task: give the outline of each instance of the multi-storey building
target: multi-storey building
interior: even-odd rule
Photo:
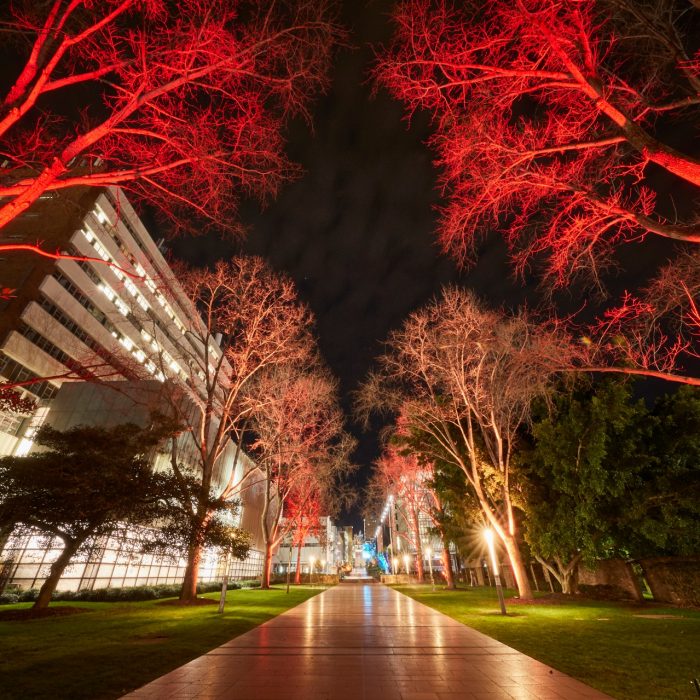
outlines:
[[[301,544],[300,549],[293,541],[292,532],[283,539],[273,557],[273,570],[280,575],[285,575],[288,569],[293,576],[298,567],[302,573],[308,573],[312,570],[318,573],[337,573],[338,567],[343,562],[339,560],[339,553],[337,549],[337,528],[329,516],[321,516],[320,521],[320,527],[316,532],[307,536]]]
[[[33,434],[46,417],[51,400],[63,382],[81,380],[123,381],[150,377],[164,379],[164,362],[167,374],[186,377],[181,365],[186,327],[196,313],[182,293],[170,283],[165,291],[161,281],[169,278],[169,268],[163,255],[122,193],[113,188],[97,192],[86,187],[56,198],[49,195],[3,230],[3,240],[19,243],[40,243],[46,252],[59,251],[75,258],[55,261],[32,253],[11,252],[0,263],[0,285],[15,291],[0,303],[0,376],[5,382],[23,384],[22,390],[37,399],[40,408],[30,419],[5,415],[0,422],[0,454],[26,454],[31,447]]]
[[[21,246],[39,243],[45,252],[59,251],[66,257],[56,260],[28,252],[14,251],[0,261],[0,287],[14,290],[0,301],[0,382],[17,386],[17,390],[37,400],[37,409],[30,417],[7,414],[0,415],[0,455],[25,455],[32,449],[34,435],[44,421],[62,429],[83,423],[112,425],[133,420],[135,394],[149,394],[165,379],[188,386],[189,392],[198,392],[204,353],[195,333],[186,332],[201,323],[198,314],[175,281],[163,254],[122,192],[115,188],[101,190],[78,188],[67,193],[49,194],[3,230],[3,239]],[[27,586],[36,583],[52,556],[35,537],[7,544],[14,573],[4,572]],[[240,516],[241,525],[253,533],[253,546],[249,560],[235,569],[234,575],[257,576],[262,565],[259,525],[259,494],[248,488]],[[136,562],[138,571],[167,571],[147,576],[149,584],[182,576],[181,566],[162,565],[151,558],[148,565]],[[231,445],[224,454],[217,474],[223,477],[233,471],[255,467]],[[86,569],[100,573],[88,576],[88,585],[107,579],[100,558],[91,557],[81,572],[73,572],[70,587],[85,585]],[[143,574],[135,574],[122,562],[118,575],[125,581],[143,583]],[[125,549],[128,532],[118,540],[100,545],[114,559],[114,549]],[[205,576],[217,571],[220,564],[209,557],[202,570]],[[119,393],[108,388],[118,381]],[[208,353],[220,353],[218,346],[212,346]],[[130,394],[131,404],[118,398]]]

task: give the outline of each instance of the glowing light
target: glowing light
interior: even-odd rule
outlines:
[[[494,534],[491,528],[484,528],[483,534],[487,544],[494,574],[495,575],[499,573],[498,564],[495,552],[494,541]]]
[[[499,573],[498,562],[496,556],[494,544],[494,534],[491,528],[485,528],[483,532],[484,537],[488,546],[491,561],[494,580],[496,586],[501,612],[501,614],[507,615],[504,597]]]
[[[403,558],[407,576],[409,573],[409,567],[410,557],[408,554],[404,554]]]

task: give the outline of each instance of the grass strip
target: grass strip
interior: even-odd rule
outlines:
[[[439,589],[433,592],[429,586],[396,586],[395,589],[562,672],[566,673],[620,700],[671,700],[694,697],[692,679],[700,676],[700,611],[659,607],[652,604],[632,605],[593,601],[550,599],[542,595],[535,604],[511,604],[505,617],[500,614],[495,589],[470,588],[451,591]],[[514,596],[514,590],[505,593]]]
[[[51,607],[64,605],[85,608],[88,612],[73,615],[9,622],[0,620],[0,696],[3,700],[80,699],[98,700],[116,698],[146,683],[289,609],[322,591],[320,587],[294,586],[288,595],[282,587],[269,590],[249,589],[228,591],[225,613],[218,614],[216,605],[183,607],[168,605],[159,605],[160,601],[129,603],[54,603]],[[14,604],[0,607],[0,611],[25,608],[31,604]],[[218,592],[201,596],[218,600]]]

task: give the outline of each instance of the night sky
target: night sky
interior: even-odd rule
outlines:
[[[386,0],[346,0],[342,17],[350,32],[353,49],[340,51],[335,63],[332,88],[315,106],[313,134],[306,124],[294,122],[289,131],[289,155],[305,169],[303,177],[285,187],[278,198],[263,210],[254,203],[245,203],[240,214],[249,233],[243,243],[225,242],[215,236],[171,242],[173,254],[199,265],[242,252],[264,256],[274,268],[292,276],[316,316],[321,352],[341,383],[344,406],[350,416],[352,405],[351,393],[366,374],[390,330],[399,327],[406,315],[430,299],[444,284],[454,282],[474,288],[490,304],[512,306],[535,299],[534,290],[512,282],[501,239],[486,240],[475,268],[463,273],[434,246],[435,206],[439,200],[431,155],[424,142],[431,130],[426,116],[416,115],[410,125],[405,121],[403,107],[382,92],[373,96],[368,72],[374,58],[371,47],[389,39],[391,28],[388,16],[393,2]],[[360,468],[356,480],[359,487],[366,481],[372,461],[378,456],[378,429],[364,433],[348,419],[348,426],[360,442],[355,458]],[[636,277],[661,250],[657,240],[626,253],[624,264]],[[360,505],[342,519],[358,527]],[[580,306],[575,291],[564,304]],[[626,286],[624,281],[613,282],[613,292]]]

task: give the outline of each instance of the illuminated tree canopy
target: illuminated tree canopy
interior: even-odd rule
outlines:
[[[108,0],[99,4],[85,0],[54,0],[48,3],[6,3],[0,21],[9,49],[26,57],[0,102],[0,228],[19,215],[41,196],[77,185],[95,186],[118,185],[154,206],[174,229],[198,230],[206,223],[235,231],[235,210],[240,194],[274,195],[281,182],[299,172],[284,154],[281,130],[289,115],[308,115],[309,100],[326,86],[326,74],[334,43],[342,35],[325,0],[263,4],[238,0],[185,0],[175,4],[160,0]]]

